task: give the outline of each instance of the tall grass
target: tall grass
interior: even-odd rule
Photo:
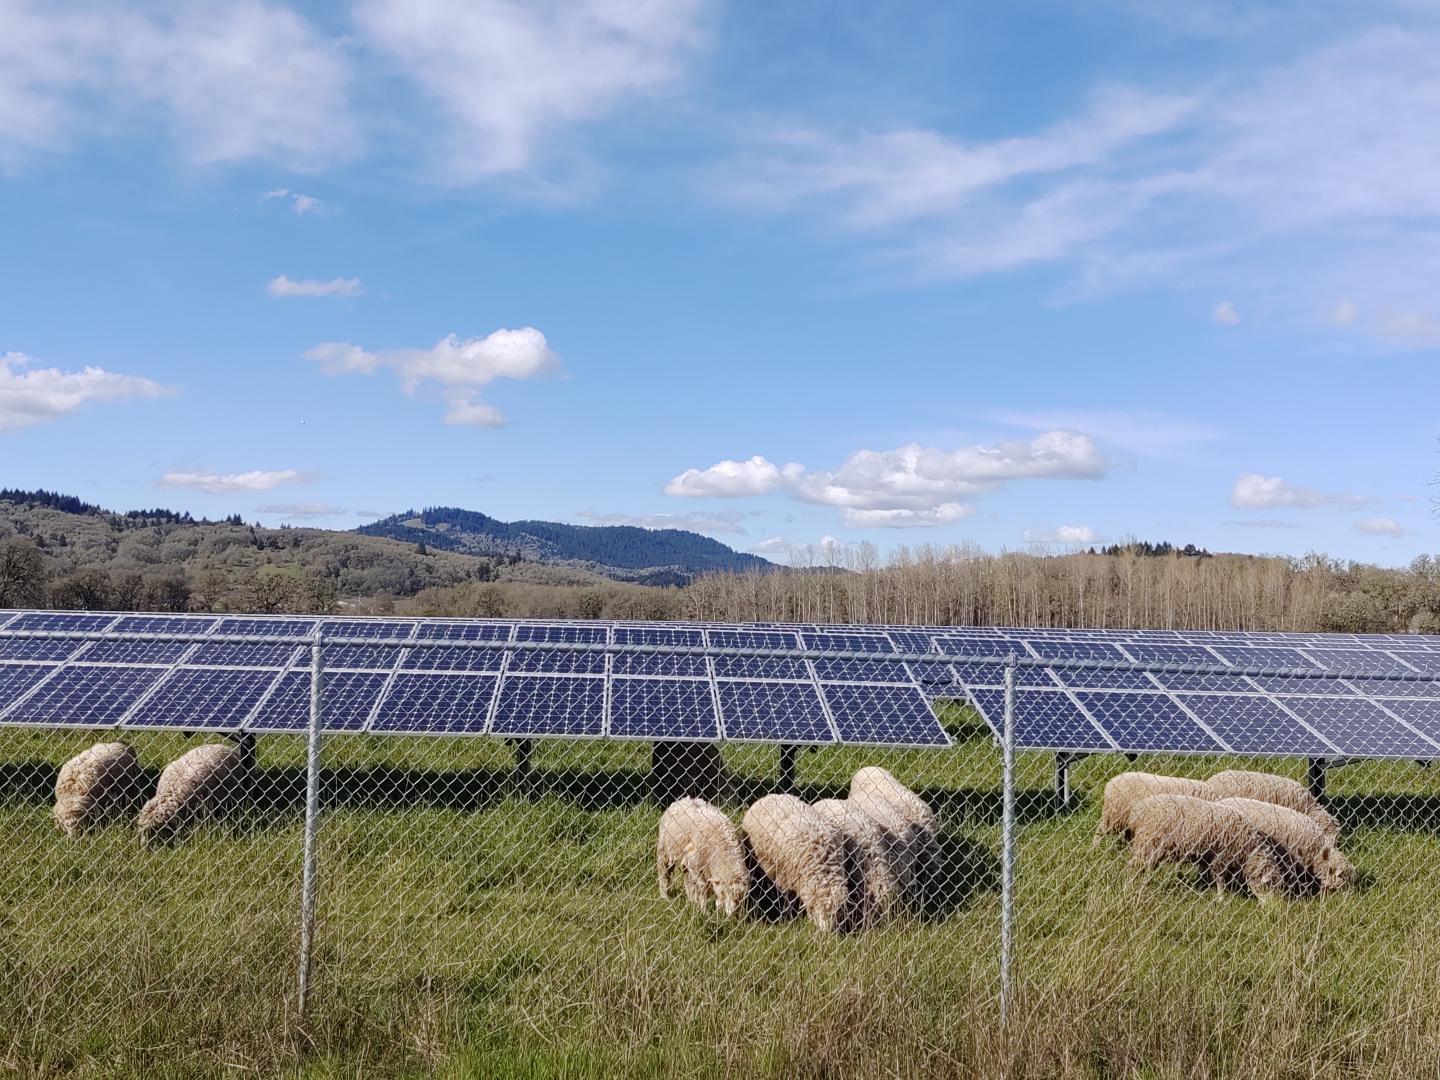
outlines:
[[[981,738],[948,753],[821,751],[801,758],[805,795],[835,792],[861,763],[883,763],[925,791],[940,809],[949,877],[921,913],[860,936],[824,939],[806,923],[730,922],[655,895],[652,836],[658,812],[645,796],[643,746],[542,744],[532,784],[511,778],[506,748],[488,741],[334,739],[328,744],[315,995],[303,1023],[294,1002],[302,747],[282,737],[261,743],[265,777],[253,811],[237,822],[209,824],[179,845],[147,853],[122,825],[76,843],[63,840],[47,817],[54,765],[87,742],[83,736],[7,732],[0,772],[0,1071],[17,1076],[133,1077],[302,1076],[973,1077],[1412,1077],[1440,1069],[1440,941],[1434,885],[1440,878],[1436,781],[1412,766],[1367,764],[1331,774],[1348,848],[1367,880],[1359,891],[1321,901],[1268,904],[1200,892],[1175,872],[1130,881],[1120,847],[1092,844],[1093,806],[1061,814],[1048,795],[1048,760],[1023,757],[1014,1011],[1003,1033],[997,1016],[998,759]],[[726,753],[737,778],[731,809],[765,788],[774,754],[744,747]],[[1096,757],[1076,769],[1089,794],[1126,762]],[[158,734],[138,747],[151,766],[175,756],[184,741]],[[1196,759],[1152,765],[1204,775],[1220,762]]]

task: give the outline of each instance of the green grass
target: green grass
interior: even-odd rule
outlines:
[[[263,740],[257,805],[235,821],[209,825],[177,846],[146,852],[124,825],[68,842],[51,825],[48,794],[56,765],[90,741],[83,736],[5,731],[0,772],[0,1073],[27,1076],[123,1077],[298,1076],[670,1077],[1193,1076],[1422,1076],[1440,1071],[1440,793],[1435,776],[1411,766],[1366,764],[1334,772],[1330,783],[1364,887],[1323,901],[1267,904],[1199,892],[1176,872],[1130,881],[1119,846],[1092,844],[1094,801],[1061,815],[1048,794],[1050,760],[1022,755],[1014,1014],[1003,1039],[997,1025],[999,756],[981,737],[946,753],[825,750],[801,757],[801,780],[809,796],[842,789],[859,764],[883,763],[931,798],[941,813],[949,878],[920,914],[860,936],[824,939],[805,923],[729,922],[655,895],[653,845],[658,809],[646,799],[644,745],[542,743],[534,783],[522,790],[509,774],[509,749],[492,741],[333,739],[328,745],[314,993],[305,1023],[295,1016],[296,921],[302,828],[303,746],[286,736]],[[731,810],[763,791],[775,766],[773,750],[727,749],[737,779]],[[1112,757],[1085,760],[1073,773],[1084,797],[1129,763]],[[136,739],[144,763],[155,768],[190,744],[162,734]],[[1217,759],[1142,759],[1138,766],[1208,775]]]

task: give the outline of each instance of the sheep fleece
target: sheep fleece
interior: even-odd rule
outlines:
[[[1331,840],[1338,839],[1340,828],[1338,822],[1306,787],[1293,779],[1259,771],[1237,770],[1226,770],[1213,775],[1208,782],[1220,798],[1243,798],[1261,801],[1295,810],[1311,818]]]
[[[1340,851],[1331,837],[1309,816],[1296,810],[1266,801],[1248,798],[1225,798],[1218,805],[1234,809],[1242,815],[1250,826],[1278,845],[1291,862],[1287,879],[1290,888],[1296,891],[1309,891],[1312,884],[1324,893],[1347,887],[1353,877],[1353,866]]]
[[[741,824],[759,867],[782,893],[795,897],[813,923],[822,930],[831,932],[849,929],[847,919],[850,909],[850,882],[853,876],[854,850],[844,829],[793,795],[776,794],[763,797],[747,810]]]
[[[744,848],[738,830],[727,815],[704,799],[688,797],[676,801],[664,812],[659,823],[657,843],[657,874],[661,896],[669,896],[674,870],[679,867],[684,870],[686,895],[693,902],[705,907],[711,901],[727,915],[734,916],[742,910],[749,888],[749,875]]]
[[[1130,818],[1133,831],[1131,867],[1153,869],[1166,862],[1197,864],[1220,890],[1243,879],[1250,882],[1264,864],[1253,857],[1264,844],[1263,838],[1240,811],[1215,801],[1179,794],[1166,793],[1143,798],[1131,808]]]
[[[902,842],[894,832],[849,800],[827,799],[813,803],[813,811],[842,828],[856,852],[853,867],[854,879],[850,881],[852,918],[858,925],[869,926],[883,919],[893,911],[901,896],[899,872],[906,864]]]
[[[937,852],[936,819],[933,811],[918,795],[882,767],[870,766],[858,770],[852,779],[849,790],[849,800],[895,835],[898,841],[897,881],[902,891],[908,893],[914,891],[918,871],[935,859]]]
[[[1128,836],[1132,831],[1132,808],[1143,799],[1159,794],[1177,794],[1210,801],[1220,798],[1207,782],[1188,778],[1168,776],[1139,771],[1130,771],[1115,776],[1105,785],[1102,801],[1102,809],[1096,835],[1117,834]]]
[[[55,791],[54,817],[60,829],[68,835],[76,836],[116,813],[137,786],[140,776],[139,764],[133,749],[124,742],[96,744],[66,762],[59,770]]]
[[[242,755],[238,747],[213,742],[194,748],[166,766],[160,777],[155,795],[144,805],[137,819],[137,825],[143,838],[149,839],[177,832],[207,815],[216,812],[225,798],[232,793],[244,768]]]

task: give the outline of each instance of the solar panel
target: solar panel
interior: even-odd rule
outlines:
[[[822,684],[822,691],[829,707],[841,742],[903,746],[947,746],[949,742],[928,700],[911,687],[843,684]]]
[[[125,718],[125,726],[136,728],[159,728],[239,730],[250,713],[277,679],[276,672],[259,670],[181,669],[173,672]]]
[[[370,730],[377,732],[443,735],[483,735],[498,680],[494,675],[425,673],[403,673],[395,676],[371,724]]]
[[[355,732],[363,729],[389,676],[376,672],[327,671],[322,678],[321,702],[323,729],[328,732]],[[249,730],[300,733],[308,730],[310,721],[311,674],[307,671],[291,671],[283,676],[274,690],[262,703],[247,725]]]
[[[603,674],[606,666],[605,653],[597,651],[516,651],[511,654],[510,670],[520,672],[547,672],[573,674]],[[522,641],[582,644],[605,644],[608,636],[608,626],[540,625],[518,624],[515,640]]]
[[[604,734],[605,679],[590,676],[508,675],[500,688],[491,733],[506,736],[600,737]]]
[[[812,682],[718,681],[717,686],[723,730],[726,738],[787,744],[821,744],[836,742],[836,737],[815,686]]]
[[[97,667],[56,668],[54,675],[36,686],[31,694],[14,702],[0,717],[5,723],[62,727],[104,727],[114,724],[144,692],[164,674],[163,668]]]
[[[611,683],[610,736],[620,738],[713,741],[719,737],[718,722],[709,682],[695,679],[657,679],[621,677]]]

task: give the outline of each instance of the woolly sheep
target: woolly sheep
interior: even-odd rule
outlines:
[[[693,902],[705,908],[712,902],[726,915],[732,917],[742,912],[750,887],[750,873],[742,840],[736,827],[727,815],[703,799],[688,797],[673,802],[661,817],[658,830],[656,862],[659,887],[662,898],[670,895],[676,868],[683,870],[685,895]]]
[[[907,866],[903,843],[892,830],[871,816],[851,800],[825,799],[813,803],[812,810],[843,829],[855,851],[853,867],[854,879],[849,882],[854,918],[858,925],[871,926],[889,916],[903,897],[898,872]]]
[[[1353,866],[1323,829],[1309,816],[1296,810],[1266,801],[1248,798],[1225,798],[1217,804],[1239,812],[1249,825],[1275,844],[1282,851],[1286,890],[1294,892],[1330,892],[1348,887],[1353,878]]]
[[[92,827],[116,816],[138,792],[141,778],[140,766],[132,748],[123,742],[96,744],[67,761],[59,770],[55,788],[54,816],[59,828],[68,836],[78,836]]]
[[[912,898],[926,869],[933,865],[938,849],[935,815],[928,804],[887,770],[875,765],[856,771],[849,788],[849,799],[898,839],[896,871],[898,885],[902,892]]]
[[[1131,870],[1154,869],[1164,863],[1189,863],[1200,867],[1202,881],[1213,883],[1219,893],[1242,882],[1258,895],[1274,893],[1280,885],[1280,871],[1274,846],[1257,831],[1240,811],[1212,800],[1181,794],[1164,793],[1143,798],[1133,805],[1129,816],[1134,839],[1130,860]]]
[[[759,799],[746,811],[741,824],[758,866],[790,906],[797,902],[817,928],[827,932],[851,930],[857,916],[849,884],[857,878],[855,849],[844,829],[793,795],[773,794]]]
[[[1114,833],[1128,839],[1132,831],[1131,814],[1135,804],[1148,797],[1161,794],[1177,794],[1212,801],[1219,797],[1205,781],[1129,770],[1114,777],[1104,787],[1101,813],[1096,833],[1097,838]]]
[[[150,844],[176,836],[201,819],[219,812],[230,802],[248,773],[250,764],[247,754],[237,746],[221,743],[210,743],[194,748],[167,765],[160,777],[155,794],[142,808],[136,822],[143,843]]]
[[[1208,782],[1219,798],[1247,798],[1294,809],[1312,819],[1331,840],[1339,839],[1340,823],[1324,809],[1320,802],[1305,786],[1290,778],[1262,772],[1243,770],[1226,770],[1213,775]]]

